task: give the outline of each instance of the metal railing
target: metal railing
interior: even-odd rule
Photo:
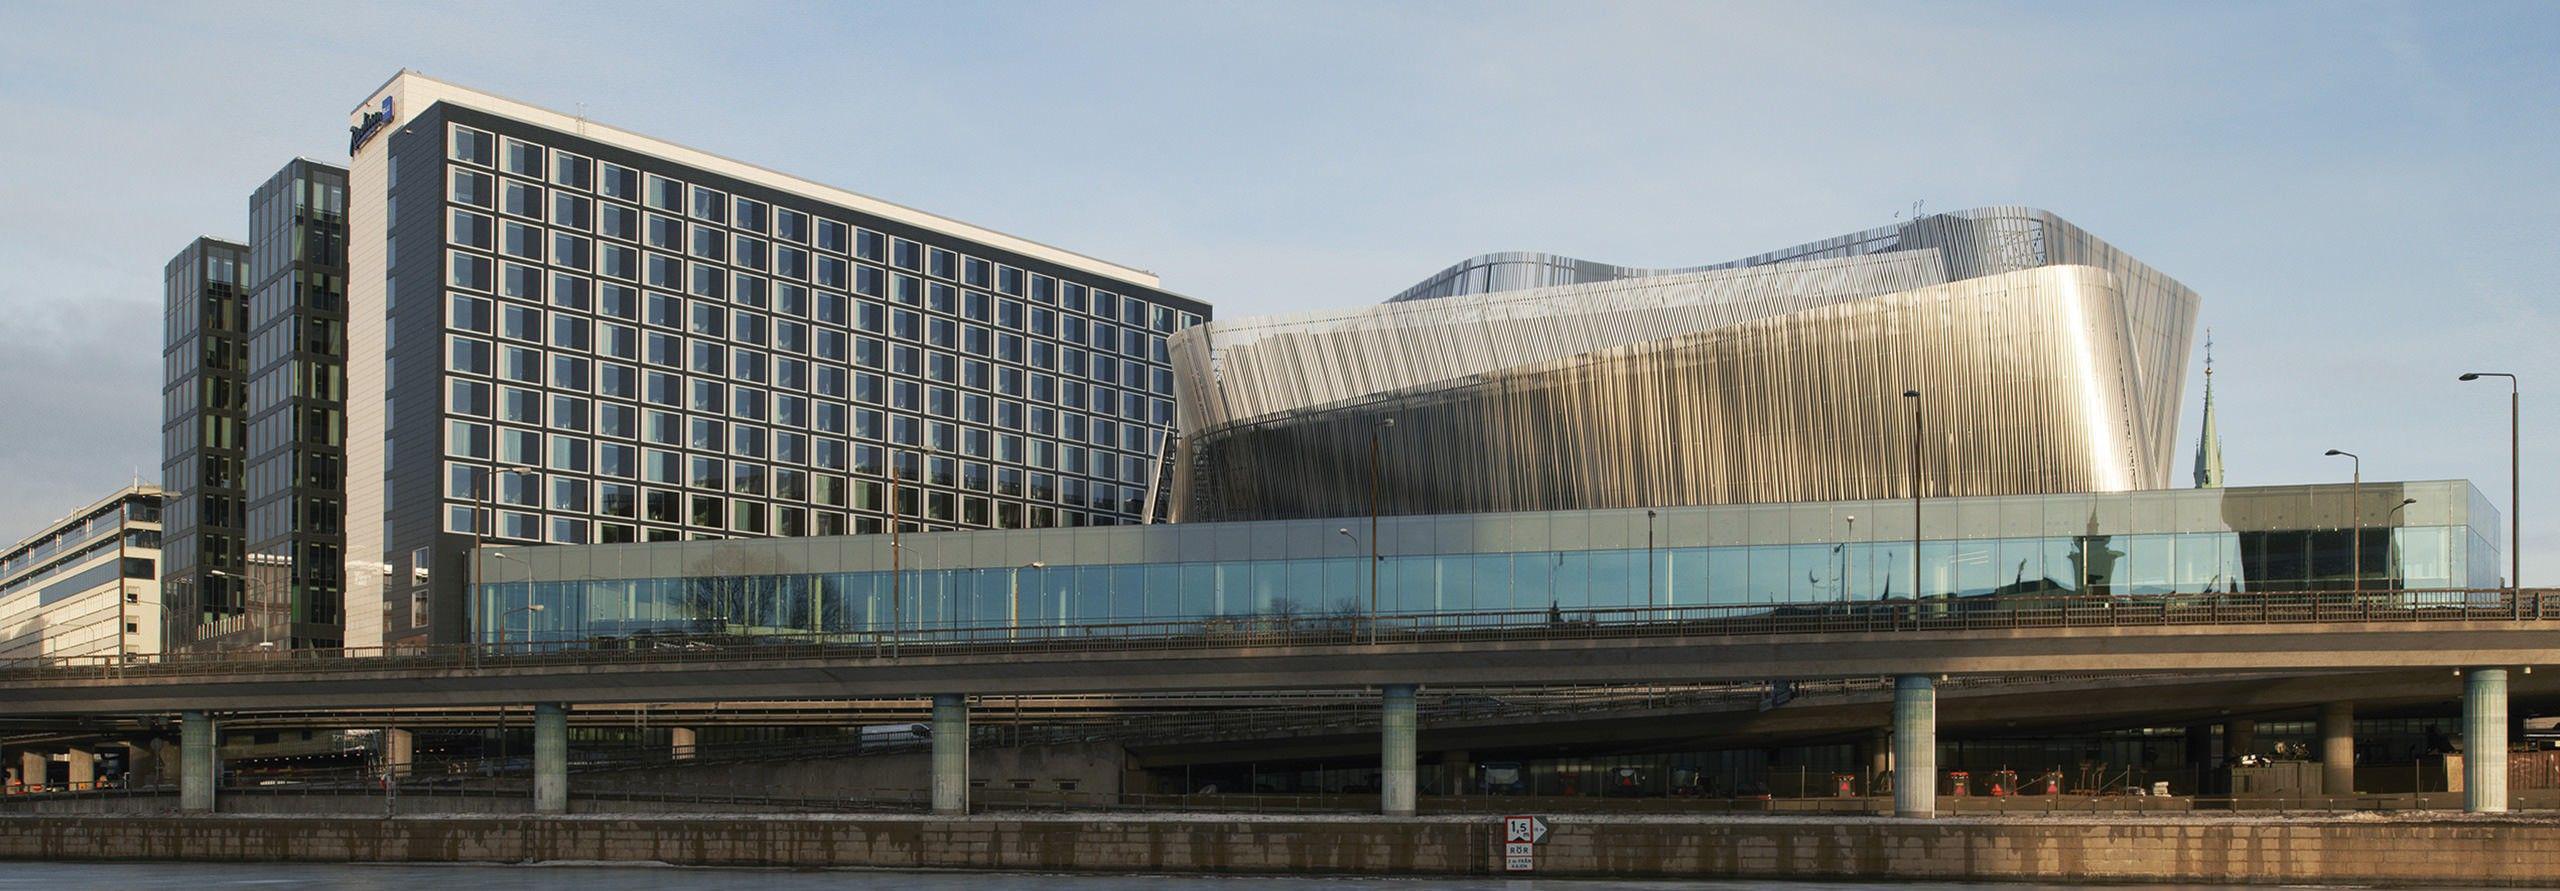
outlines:
[[[244,657],[237,653],[27,658],[0,662],[0,680],[412,672],[575,669],[593,666],[817,660],[965,659],[1108,653],[1373,647],[1510,641],[1894,634],[2153,626],[2260,626],[2507,621],[2560,622],[2560,589],[2434,589],[2421,590],[2122,595],[2020,594],[1914,600],[1408,613],[1314,616],[1236,616],[1046,627],[963,627],[887,632],[766,634],[689,638],[683,647],[651,649],[598,648],[581,639],[525,643],[526,653],[485,643],[406,649],[295,650]]]

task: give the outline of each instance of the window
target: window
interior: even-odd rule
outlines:
[[[640,201],[640,174],[635,170],[610,163],[603,163],[600,167],[600,175],[597,182],[597,191],[602,195],[627,201]]]
[[[553,156],[553,182],[559,185],[583,190],[591,187],[591,162],[586,158],[564,152],[555,152]]]
[[[543,147],[510,138],[504,141],[505,149],[505,169],[510,173],[540,180],[545,177],[546,155]]]
[[[493,166],[495,159],[494,137],[490,133],[454,124],[451,128],[450,157],[455,160],[485,166]]]
[[[486,209],[495,209],[494,178],[488,174],[460,167],[451,168],[451,196],[453,201]]]

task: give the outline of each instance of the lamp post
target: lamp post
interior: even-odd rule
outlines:
[[[494,533],[494,479],[501,475],[539,473],[538,469],[523,465],[508,465],[488,469],[475,480],[478,498],[475,506],[472,527],[472,556],[467,562],[469,591],[465,597],[476,597],[480,587],[479,552],[484,548],[487,535]]]
[[[1840,555],[1840,568],[1837,586],[1841,596],[1841,600],[1845,603],[1853,600],[1849,577],[1846,570],[1849,559],[1847,549],[1854,541],[1854,528],[1856,520],[1855,515],[1846,515],[1845,520],[1847,530],[1838,548]]]
[[[2507,585],[2520,590],[2522,586],[2520,562],[2521,556],[2520,493],[2520,380],[2513,373],[2487,372],[2469,372],[2459,376],[2460,381],[2468,382],[2487,377],[2501,377],[2509,380],[2511,387],[2510,413],[2511,417],[2511,496],[2509,509],[2510,531],[2509,549],[2511,566]]]
[[[2399,516],[2404,509],[2417,503],[2417,499],[2405,496],[2401,501],[2387,512],[2384,523],[2385,529],[2393,532],[2387,560],[2394,572],[2392,588],[2404,590],[2407,586],[2407,580],[2401,569],[2402,562],[2395,525]]]
[[[1922,532],[1921,528],[1922,472],[1922,441],[1924,429],[1922,410],[1921,392],[1917,388],[1905,390],[1903,397],[1911,401],[1911,444],[1910,477],[1913,521],[1911,562],[1913,569],[1911,596],[1915,604],[1920,599],[1922,566],[1921,561]]]
[[[1369,642],[1375,645],[1377,637],[1376,624],[1380,609],[1379,596],[1379,571],[1382,558],[1379,552],[1379,487],[1381,440],[1382,431],[1395,427],[1395,418],[1388,417],[1379,420],[1370,430],[1369,518],[1370,522],[1369,539],[1371,562],[1369,567],[1370,597],[1368,632]]]
[[[501,615],[497,628],[497,643],[499,652],[504,653],[506,649],[506,630],[508,618],[517,613],[528,613],[528,627],[526,642],[530,651],[533,634],[531,615],[545,612],[544,604],[528,604],[528,605],[504,611]]]
[[[2328,449],[2323,456],[2350,458],[2353,463],[2353,488],[2351,492],[2351,530],[2352,540],[2351,559],[2353,563],[2351,574],[2351,591],[2361,593],[2361,543],[2362,537],[2361,514],[2361,484],[2360,455],[2336,449]]]

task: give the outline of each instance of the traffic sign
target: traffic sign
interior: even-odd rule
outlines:
[[[1513,815],[1503,818],[1504,832],[1503,854],[1505,872],[1527,872],[1534,871],[1536,845],[1548,834],[1549,827],[1541,818],[1531,815]]]
[[[1515,815],[1505,817],[1505,842],[1525,842],[1533,844],[1542,841],[1550,828],[1540,817],[1529,815]]]

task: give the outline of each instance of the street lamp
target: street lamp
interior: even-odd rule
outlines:
[[[2323,456],[2350,458],[2353,463],[2353,482],[2351,511],[2353,544],[2351,552],[2353,567],[2351,572],[2352,590],[2361,593],[2361,542],[2362,538],[2361,515],[2361,486],[2360,455],[2336,449],[2328,449]]]
[[[495,533],[494,516],[495,478],[502,475],[540,473],[537,468],[524,465],[507,465],[490,468],[475,480],[478,498],[475,506],[472,527],[472,554],[468,562],[468,592],[465,598],[476,597],[480,586],[480,552],[484,548],[487,535]]]
[[[2511,562],[2508,584],[2520,591],[2522,587],[2520,562],[2521,556],[2520,495],[2520,381],[2515,374],[2494,372],[2469,372],[2459,376],[2460,381],[2468,382],[2487,377],[2501,377],[2509,380],[2511,387],[2511,495],[2509,515],[2511,529],[2509,543]]]
[[[506,630],[509,617],[517,613],[528,613],[528,629],[526,637],[529,652],[531,647],[533,632],[531,615],[545,612],[545,606],[541,604],[528,604],[528,605],[504,611],[501,615],[497,628],[497,637],[498,651],[502,653],[506,651]]]
[[[1921,585],[1921,557],[1922,441],[1924,429],[1922,410],[1921,392],[1917,388],[1905,390],[1903,397],[1911,401],[1911,444],[1910,477],[1913,518],[1911,563],[1913,568],[1911,598],[1916,602],[1920,599]]]
[[[1382,558],[1379,552],[1379,488],[1381,433],[1395,426],[1395,417],[1381,418],[1371,429],[1370,445],[1369,514],[1370,523],[1369,544],[1372,558],[1369,570],[1370,581],[1369,640],[1373,645],[1376,641],[1376,624],[1379,611],[1379,571]]]

